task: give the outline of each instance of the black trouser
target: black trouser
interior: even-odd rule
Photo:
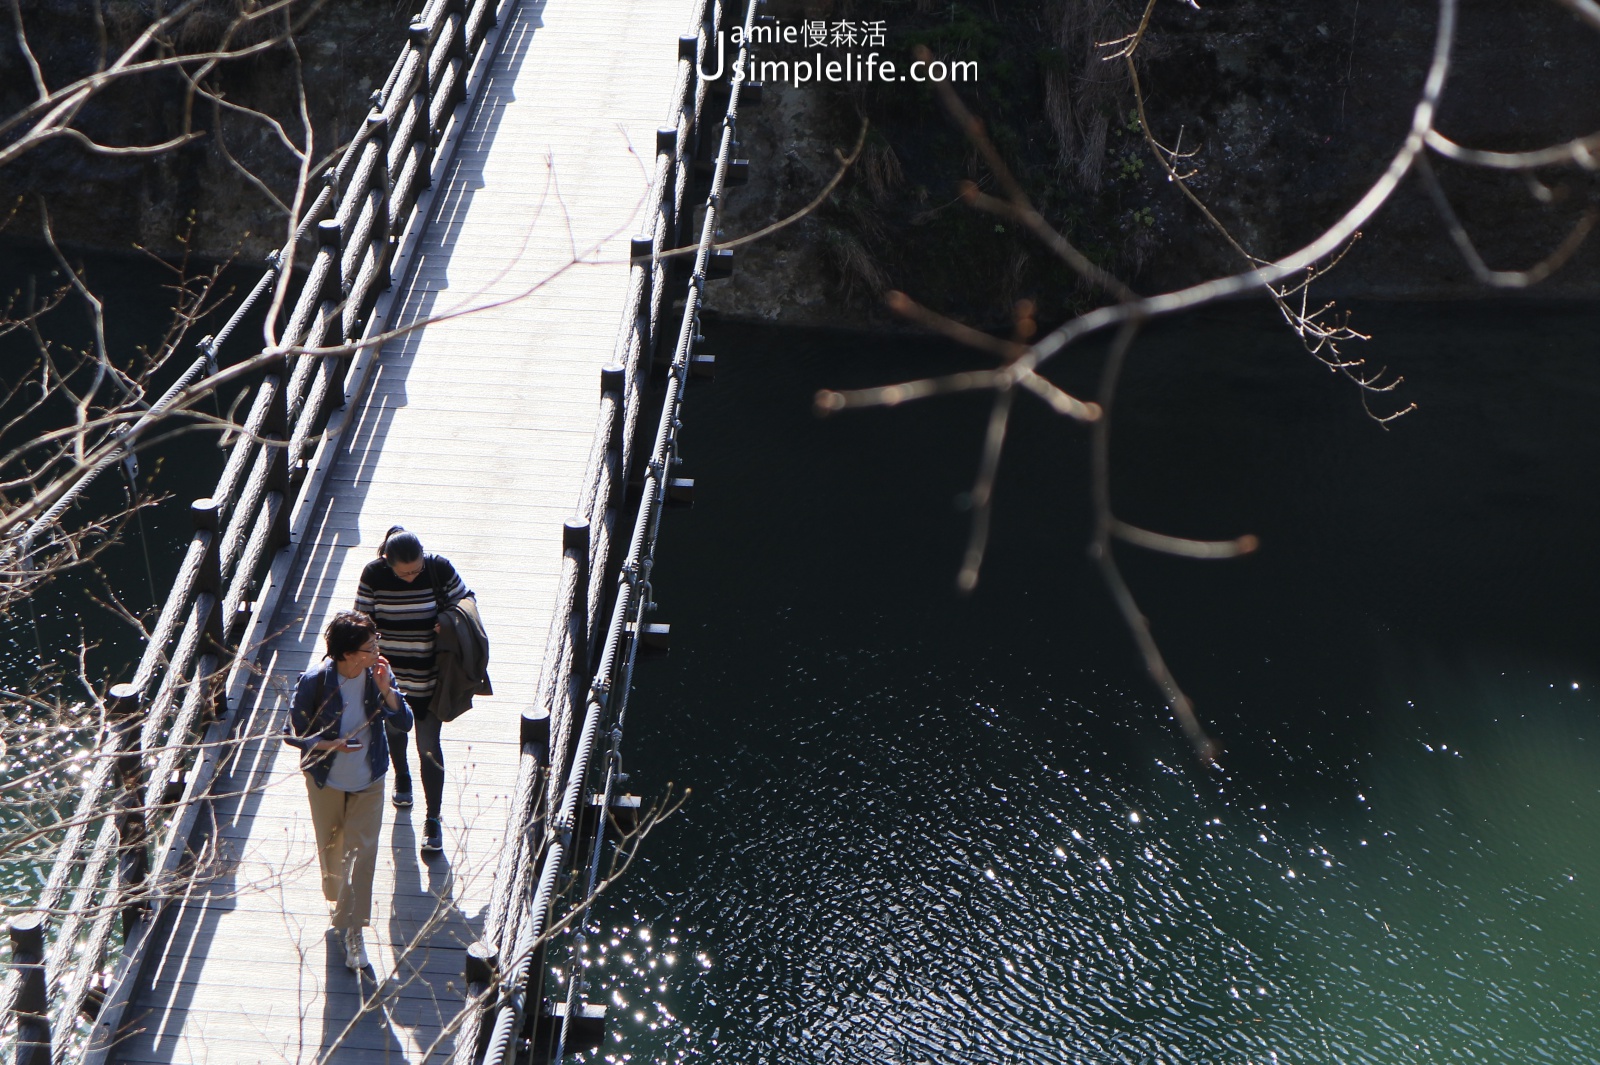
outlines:
[[[430,713],[431,696],[406,696],[414,716],[413,733],[415,737],[419,761],[419,769],[425,801],[425,817],[436,819],[440,816],[445,772],[441,743],[441,722]],[[411,776],[407,752],[407,735],[386,724],[391,762],[395,773],[396,790],[409,790]]]

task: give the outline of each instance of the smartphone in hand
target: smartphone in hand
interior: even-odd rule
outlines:
[[[353,752],[362,748],[363,744],[359,738],[345,738],[345,750]]]

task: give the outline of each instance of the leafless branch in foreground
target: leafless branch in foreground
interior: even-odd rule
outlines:
[[[1380,427],[1415,408],[1408,402],[1386,411],[1373,410],[1371,398],[1392,393],[1403,381],[1344,352],[1343,345],[1367,339],[1335,305],[1312,301],[1312,285],[1340,262],[1361,231],[1407,178],[1417,174],[1462,258],[1484,284],[1521,289],[1545,279],[1570,260],[1600,219],[1600,208],[1587,208],[1557,247],[1523,270],[1495,269],[1484,261],[1437,179],[1429,154],[1463,167],[1527,174],[1535,199],[1542,201],[1534,171],[1559,166],[1599,170],[1600,132],[1532,151],[1502,152],[1458,145],[1433,127],[1450,72],[1459,0],[1440,0],[1433,53],[1408,131],[1382,172],[1346,212],[1304,247],[1277,258],[1262,258],[1244,247],[1193,189],[1195,151],[1182,148],[1182,131],[1169,147],[1155,135],[1135,60],[1145,43],[1158,0],[1148,0],[1136,26],[1124,36],[1100,44],[1106,61],[1123,63],[1137,106],[1139,132],[1163,172],[1241,260],[1242,271],[1169,292],[1143,296],[1092,262],[1035,209],[979,122],[948,84],[935,86],[953,122],[966,135],[1004,195],[987,194],[975,183],[964,183],[960,197],[970,206],[1020,223],[1085,282],[1111,299],[1034,339],[1029,315],[1017,314],[1017,332],[1009,339],[993,337],[891,291],[886,304],[899,316],[1002,362],[1002,366],[849,391],[822,390],[815,398],[818,414],[897,404],[959,392],[992,391],[996,395],[981,448],[978,478],[970,495],[974,516],[956,584],[965,593],[975,588],[989,537],[989,506],[1016,388],[1021,384],[1045,398],[1053,410],[1090,426],[1092,535],[1088,550],[1144,662],[1146,671],[1203,763],[1212,764],[1222,748],[1203,728],[1192,701],[1169,670],[1150,625],[1116,563],[1114,541],[1183,558],[1210,560],[1242,557],[1260,546],[1253,534],[1222,541],[1201,541],[1137,527],[1117,518],[1112,493],[1110,433],[1118,383],[1142,325],[1155,318],[1186,312],[1253,291],[1267,295],[1309,354],[1354,384],[1369,415]],[[1092,403],[1067,396],[1039,374],[1044,365],[1087,337],[1115,330],[1102,365],[1099,394]],[[1600,7],[1591,0],[1554,0],[1599,31]],[[1044,381],[1053,392],[1027,384]],[[917,58],[932,59],[923,47]]]

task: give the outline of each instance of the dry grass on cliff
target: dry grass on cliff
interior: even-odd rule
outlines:
[[[1129,5],[1123,0],[1057,0],[1050,19],[1054,59],[1045,70],[1044,110],[1057,139],[1059,164],[1084,191],[1097,192],[1103,181],[1108,133],[1129,90],[1129,79],[1122,65],[1106,63],[1098,42],[1117,36],[1128,23]]]

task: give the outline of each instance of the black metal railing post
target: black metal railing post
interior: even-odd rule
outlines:
[[[318,266],[323,269],[319,299],[318,313],[336,321],[342,317],[342,304],[348,292],[342,276],[342,260],[344,237],[343,228],[337,218],[331,217],[317,222]],[[334,359],[324,358],[320,372],[329,376],[323,395],[322,410],[316,413],[319,420],[335,409],[343,409],[347,400],[342,385],[345,379],[352,356],[347,354]]]
[[[590,525],[587,519],[575,518],[565,522],[563,533],[564,553],[576,563],[576,577],[574,582],[569,624],[571,656],[570,687],[571,706],[577,711],[585,705],[589,681],[589,627],[588,608],[590,588]]]
[[[290,377],[290,364],[287,356],[281,356],[276,365],[276,381],[269,377],[263,383],[264,388],[270,381],[272,390],[263,429],[266,470],[265,487],[269,493],[277,493],[281,501],[268,534],[268,551],[275,551],[287,545],[290,538],[288,501],[290,494],[288,392]]]
[[[466,997],[469,1002],[480,1002],[486,999],[490,991],[500,981],[500,960],[495,946],[481,939],[469,945],[465,953],[463,973]],[[474,1044],[479,1043],[487,1033],[478,1025],[475,1032]],[[474,1045],[472,1055],[474,1061],[481,1051],[481,1047]]]
[[[653,238],[647,234],[633,236],[630,241],[630,262],[643,268],[644,274],[644,285],[641,306],[647,308],[650,294],[654,267],[654,245]]]
[[[677,205],[673,196],[665,196],[661,204],[663,220],[662,232],[665,243],[670,246],[677,246],[679,233]],[[674,128],[661,128],[657,130],[656,145],[657,156],[664,155],[669,158],[669,174],[674,169],[677,158],[678,142],[678,130]],[[694,80],[691,76],[690,83],[692,88]]]
[[[14,1065],[50,1065],[52,1054],[44,944],[45,915],[32,911],[12,917],[8,924],[16,992],[10,1019],[15,1027]]]
[[[455,32],[451,35],[446,62],[460,62],[461,74],[452,80],[445,113],[446,117],[464,98],[466,90],[465,68],[469,49],[476,44],[468,40],[469,28],[469,14],[466,0],[446,0],[444,7],[444,18],[455,20]]]
[[[226,661],[228,654],[222,607],[224,591],[221,576],[220,553],[221,528],[218,503],[209,496],[191,502],[190,513],[195,534],[206,539],[195,584],[198,607],[198,596],[210,596],[210,604],[207,611],[201,653],[215,655],[218,662]],[[210,675],[199,678],[199,682],[207,686],[201,720],[208,724],[226,713],[226,692],[220,676]]]
[[[613,403],[612,415],[605,453],[605,475],[608,481],[609,510],[619,508],[623,500],[623,480],[624,436],[626,428],[626,370],[623,366],[613,365],[602,369],[602,394],[611,398]]]
[[[316,227],[320,256],[331,256],[331,267],[324,272],[319,297],[322,302],[338,305],[347,294],[341,271],[341,261],[344,237],[343,228],[337,218],[330,217],[319,221]]]
[[[420,69],[417,87],[407,107],[420,107],[419,125],[413,126],[413,141],[417,146],[419,172],[421,176],[421,188],[432,188],[431,172],[435,148],[439,141],[440,131],[433,129],[431,120],[433,96],[430,76],[431,56],[434,39],[432,28],[424,16],[420,15],[412,19],[408,27],[408,41],[417,54]]]
[[[390,267],[392,254],[391,184],[388,167],[389,131],[388,119],[376,108],[366,119],[369,139],[378,146],[377,165],[373,170],[373,188],[379,195],[371,241],[376,278],[370,290],[369,300],[375,298],[376,294],[391,287]],[[366,308],[360,309],[365,314]]]
[[[145,914],[146,904],[143,894],[149,870],[148,823],[144,805],[145,777],[140,736],[143,719],[143,693],[132,683],[120,683],[111,688],[107,711],[112,737],[118,787],[115,820],[118,836],[117,879],[124,937]]]
[[[444,0],[444,18],[457,20],[458,32],[450,49],[450,57],[465,59],[469,45],[467,38],[469,11],[467,0]]]
[[[654,258],[654,245],[652,236],[634,236],[631,241],[631,262],[641,268],[641,281],[635,313],[634,328],[638,336],[638,351],[642,353],[649,351],[653,337],[653,311],[655,282],[658,265]]]
[[[196,533],[210,533],[203,553],[195,585],[195,592],[220,596],[223,592],[221,573],[220,550],[220,506],[214,498],[204,497],[192,501],[190,508],[191,522]],[[213,610],[212,619],[205,632],[215,648],[220,650],[223,644],[223,634],[220,616]]]

